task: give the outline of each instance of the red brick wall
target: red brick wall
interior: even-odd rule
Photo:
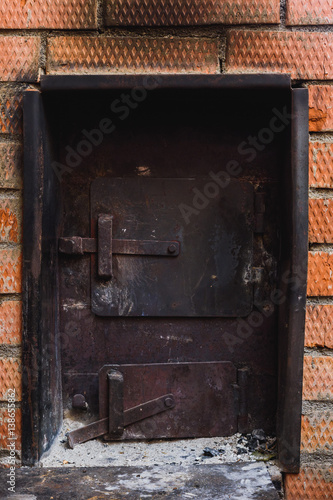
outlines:
[[[287,0],[281,2],[277,0],[165,0],[162,13],[157,0],[0,0],[0,158],[0,447],[5,448],[7,388],[16,388],[17,406],[20,407],[21,275],[21,206],[22,90],[32,85],[38,86],[39,74],[120,73],[150,72],[215,73],[234,73],[267,72],[291,74],[298,85],[307,86],[310,92],[310,239],[307,319],[306,328],[304,386],[304,411],[302,433],[302,472],[298,475],[289,475],[286,479],[286,499],[321,499],[333,497],[331,458],[333,451],[332,429],[333,421],[333,258],[333,46],[333,15],[332,0]],[[17,432],[21,429],[17,410]]]

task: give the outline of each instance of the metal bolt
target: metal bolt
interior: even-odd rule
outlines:
[[[168,252],[172,254],[176,252],[177,248],[176,249],[176,245],[172,244],[170,246],[169,244],[168,251]]]
[[[73,396],[72,403],[72,407],[76,409],[87,409],[88,405],[86,401],[84,396],[81,394],[76,394]]]
[[[174,399],[171,397],[166,397],[164,401],[166,407],[170,407],[174,406]]]

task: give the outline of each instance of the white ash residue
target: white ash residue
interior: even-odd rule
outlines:
[[[267,460],[274,457],[272,451],[267,452],[266,439],[256,443],[256,439],[251,435],[243,436],[239,433],[229,437],[222,437],[166,440],[106,442],[102,438],[89,441],[70,449],[67,443],[67,433],[84,425],[70,418],[65,418],[62,429],[51,448],[41,459],[40,465],[44,467],[57,467],[62,466],[66,467],[119,466],[149,466],[174,465],[215,464],[241,462],[254,462],[258,460]],[[258,451],[258,446],[262,447],[262,451]],[[274,439],[270,443],[274,445]]]

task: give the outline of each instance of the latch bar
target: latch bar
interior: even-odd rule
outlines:
[[[102,214],[98,216],[98,238],[65,237],[59,238],[59,252],[74,255],[82,255],[85,253],[98,253],[98,276],[106,278],[112,278],[112,254],[118,254],[129,255],[164,256],[175,257],[179,255],[180,249],[180,245],[178,241],[135,240],[123,239],[113,239],[112,235],[113,223],[113,216]]]
[[[141,240],[113,239],[112,242],[112,254],[137,255],[150,255],[175,257],[179,255],[180,247],[179,241]],[[59,240],[59,251],[64,254],[81,255],[85,253],[97,253],[97,240],[93,238],[69,237],[61,237]]]
[[[171,394],[168,394],[134,407],[123,412],[123,422],[125,427],[136,422],[173,408],[175,404],[174,396]],[[68,443],[70,448],[74,448],[75,445],[80,444],[108,433],[109,431],[109,417],[107,417],[75,430],[68,434]]]

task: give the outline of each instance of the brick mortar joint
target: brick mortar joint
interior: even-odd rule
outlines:
[[[326,357],[333,357],[333,349],[331,349],[324,347],[305,347],[304,350],[304,356],[309,357],[319,358]]]
[[[20,366],[22,359],[22,345],[20,344],[13,345],[7,344],[0,344],[0,359],[3,360],[9,360],[17,361]]]
[[[317,243],[310,243],[309,246],[309,252],[313,254],[324,253],[328,254],[329,255],[333,254],[333,244]]]
[[[319,200],[323,200],[323,201],[332,199],[333,197],[333,188],[314,188],[310,187],[309,190],[309,201],[314,199]]]

